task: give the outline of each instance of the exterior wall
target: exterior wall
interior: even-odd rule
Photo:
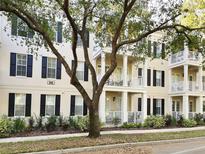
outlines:
[[[32,77],[26,77],[10,76],[10,52],[26,54],[28,53],[28,48],[24,46],[16,45],[21,41],[21,37],[17,36],[11,36],[11,31],[10,26],[7,25],[7,21],[4,16],[0,18],[1,22],[0,27],[1,25],[0,38],[0,58],[1,56],[0,63],[0,96],[1,100],[0,105],[0,115],[8,115],[8,93],[31,93],[32,95],[31,109],[31,113],[38,116],[40,112],[40,94],[56,94],[61,95],[61,100],[60,111],[63,115],[68,116],[70,115],[70,95],[80,95],[76,88],[70,84],[70,79],[66,73],[64,68],[62,65],[61,75],[61,79],[47,79],[41,78],[42,60],[42,56],[55,57],[55,55],[51,52],[47,52],[45,48],[41,48],[37,51],[37,56],[33,55],[33,73]],[[72,56],[70,44],[63,42],[57,46],[60,52],[70,65],[73,58]],[[89,78],[88,82],[82,81],[83,85],[90,95],[91,93],[92,95],[91,76],[89,73]],[[78,47],[78,57],[79,61],[84,61],[84,57],[82,53],[82,48]],[[56,83],[53,85],[48,85],[48,81],[53,81]],[[3,30],[5,26],[7,26],[7,30],[5,33]],[[90,49],[94,46],[90,40],[90,42]],[[89,52],[91,58],[92,52]],[[94,38],[91,35],[90,39]],[[17,39],[13,41],[11,39]]]

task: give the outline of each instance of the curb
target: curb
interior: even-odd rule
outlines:
[[[197,140],[198,141],[204,139],[205,139],[205,137],[196,137],[196,138],[178,139],[173,140],[169,140],[151,141],[145,142],[131,143],[113,144],[107,145],[103,145],[95,146],[85,147],[75,148],[65,149],[49,151],[36,152],[30,153],[25,153],[28,154],[59,154],[70,153],[81,152],[85,152],[101,150],[108,149],[119,148],[133,146],[149,146],[154,145],[167,144],[176,143],[189,142]]]

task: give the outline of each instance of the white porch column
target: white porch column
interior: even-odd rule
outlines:
[[[198,86],[199,84],[199,90],[202,91],[203,91],[203,83],[202,83],[203,69],[201,65],[199,68],[199,78],[198,83],[199,81]]]
[[[128,57],[125,53],[123,56],[123,86],[127,86],[128,82],[127,77],[127,73],[128,61]]]
[[[189,109],[189,99],[188,95],[183,95],[183,113],[181,114],[183,114],[185,119],[188,119]]]
[[[103,91],[100,97],[99,108],[99,115],[101,122],[104,122],[102,123],[106,122],[105,117],[105,110],[106,98],[105,91]]]
[[[203,113],[203,96],[199,96],[197,99],[196,106],[196,112],[199,113]]]
[[[185,92],[188,91],[189,84],[188,81],[188,64],[185,64],[184,67],[184,90]]]
[[[188,58],[189,52],[188,43],[186,42],[184,42],[184,57],[186,61]]]
[[[126,92],[122,92],[122,96],[121,109],[122,113],[121,111],[122,123],[129,121],[128,120],[128,108],[127,110],[128,102],[128,93]]]
[[[147,93],[143,93],[142,96],[142,116],[143,122],[147,117]]]
[[[167,106],[168,114],[172,115],[172,97],[170,96],[168,96],[168,101]]]
[[[172,71],[171,67],[168,71],[168,80],[169,88],[169,92],[173,91],[172,90]]]
[[[105,53],[103,51],[101,54],[101,79],[102,77],[105,73]]]
[[[143,67],[143,83],[144,87],[147,87],[147,60],[145,60]]]

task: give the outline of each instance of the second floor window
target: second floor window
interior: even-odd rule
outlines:
[[[76,71],[76,75],[79,80],[84,80],[84,62],[78,62],[77,70]]]
[[[156,71],[156,86],[161,86],[161,80],[162,74],[161,76],[161,71]]]
[[[57,60],[54,58],[48,58],[48,62],[47,66],[48,64],[47,71],[47,78],[56,78],[56,68]]]
[[[165,85],[165,71],[157,70],[153,70],[153,86],[159,86],[164,87]]]
[[[26,71],[27,73],[26,69],[27,71],[27,56],[24,54],[17,54],[16,56],[17,60],[16,65],[17,65],[16,74],[18,76],[26,76]]]

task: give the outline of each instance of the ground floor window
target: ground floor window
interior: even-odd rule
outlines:
[[[162,113],[162,108],[161,103],[162,105],[161,100],[162,99],[157,99],[156,102],[156,115],[161,115]]]
[[[83,114],[83,98],[80,96],[76,96],[75,99],[75,115],[78,116],[82,116]]]
[[[15,94],[15,111],[14,109],[15,113],[14,111],[14,116],[25,116],[25,112],[26,100],[26,94]]]
[[[55,97],[57,96],[53,95],[46,95],[46,99],[45,114],[47,116],[51,116],[55,115]]]

